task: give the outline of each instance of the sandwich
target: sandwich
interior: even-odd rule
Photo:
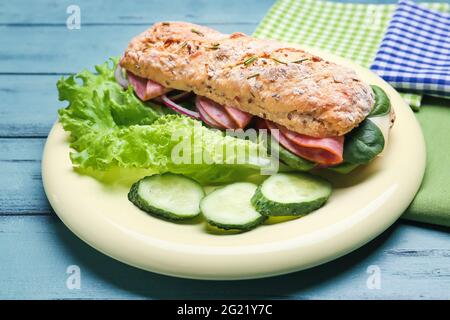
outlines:
[[[120,58],[112,58],[113,64],[107,62],[96,66],[95,74],[86,70],[58,81],[59,100],[68,102],[67,107],[58,110],[60,122],[71,138],[70,160],[77,169],[104,176],[106,172],[128,171],[124,176],[131,176],[130,168],[137,176],[168,172],[184,174],[204,183],[222,183],[241,180],[251,176],[273,163],[282,164],[295,171],[328,170],[346,174],[378,157],[385,150],[395,116],[387,94],[379,87],[364,82],[355,71],[289,45],[273,41],[252,38],[241,33],[224,34],[206,27],[184,22],[159,22],[132,40]],[[257,140],[233,136],[233,131],[260,132]],[[190,146],[191,141],[196,141],[198,127],[202,127],[200,143]],[[246,158],[239,158],[239,152],[224,152],[224,150],[244,150]],[[267,134],[271,137],[266,144],[260,143],[258,139]],[[186,138],[189,148],[183,148],[181,138]],[[173,157],[181,148],[180,157]]]
[[[68,102],[67,107],[59,109],[59,120],[64,130],[70,133],[70,159],[77,172],[89,175],[103,182],[129,186],[128,200],[141,210],[167,220],[191,219],[202,213],[209,225],[219,228],[246,231],[260,225],[270,216],[302,216],[324,206],[332,191],[332,185],[326,179],[297,171],[328,170],[345,174],[379,156],[385,148],[394,117],[389,98],[381,88],[364,82],[355,71],[289,45],[277,42],[252,38],[241,33],[223,34],[209,28],[183,22],[160,22],[133,39],[121,57],[97,66],[95,74],[86,70],[58,81],[59,100]],[[221,185],[228,184],[205,195],[204,186]],[[248,132],[255,133],[255,140],[246,136]]]
[[[297,48],[279,42],[252,38],[242,33],[224,34],[210,28],[184,22],[161,22],[155,24],[149,29],[132,39],[121,58],[116,74],[118,81],[132,86],[136,95],[143,101],[159,102],[185,115],[202,121],[208,126],[220,129],[244,129],[248,128],[267,129],[275,134],[280,150],[280,159],[294,167],[300,163],[302,168],[323,167],[330,168],[342,173],[348,172],[381,154],[386,145],[388,134],[395,117],[387,96],[381,88],[367,84],[352,69],[326,60]],[[175,101],[189,95],[196,101],[191,109]]]

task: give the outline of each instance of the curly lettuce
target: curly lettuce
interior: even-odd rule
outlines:
[[[228,136],[219,131],[206,128],[198,121],[180,115],[166,114],[157,105],[141,101],[135,96],[131,87],[125,90],[118,85],[114,78],[114,72],[118,59],[112,59],[112,66],[107,62],[96,67],[97,74],[86,71],[58,80],[59,101],[68,101],[68,107],[59,110],[59,120],[65,130],[70,133],[72,151],[70,157],[74,167],[91,172],[95,175],[100,172],[112,171],[127,175],[127,169],[145,169],[145,174],[171,172],[187,175],[203,183],[218,183],[242,180],[259,173],[260,169],[267,167],[270,161],[264,154],[263,144],[248,140]],[[242,150],[246,154],[242,158]]]

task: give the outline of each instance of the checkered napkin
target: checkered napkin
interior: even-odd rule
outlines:
[[[371,69],[395,87],[401,89],[446,97],[450,99],[450,14],[442,13],[430,10],[409,0],[402,0],[395,11],[390,22]]]
[[[257,28],[254,34],[255,37],[276,39],[282,41],[296,43],[319,48],[347,58],[367,68],[372,64],[391,17],[396,8],[396,4],[368,4],[342,3],[314,0],[278,0],[273,6]],[[404,99],[414,108],[420,107],[421,96],[413,94],[403,94]],[[434,10],[444,11],[448,10],[448,4],[438,3],[427,3],[427,7]]]

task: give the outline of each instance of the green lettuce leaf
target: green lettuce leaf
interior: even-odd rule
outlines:
[[[265,153],[265,149],[262,143],[228,136],[222,132],[204,127],[200,122],[181,115],[165,114],[159,106],[141,101],[135,96],[131,87],[124,91],[114,80],[114,70],[117,64],[117,59],[113,59],[112,67],[107,63],[96,67],[97,75],[85,70],[75,76],[60,79],[57,84],[60,100],[69,102],[68,107],[59,110],[59,119],[64,129],[70,133],[72,150],[70,157],[74,166],[95,176],[104,171],[119,172],[126,175],[128,171],[123,169],[145,169],[145,174],[172,172],[187,175],[203,183],[218,183],[242,180],[260,173],[260,169],[265,168],[271,163]]]

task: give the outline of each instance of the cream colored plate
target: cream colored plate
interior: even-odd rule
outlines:
[[[118,185],[105,185],[90,177],[77,174],[72,168],[69,158],[69,147],[66,134],[57,122],[49,135],[45,148],[42,166],[44,186],[50,203],[63,222],[79,237],[98,250],[118,260],[137,267],[159,273],[189,278],[210,279],[240,279],[264,277],[305,269],[337,258],[363,245],[378,235],[391,225],[409,205],[420,185],[425,167],[425,146],[421,130],[412,112],[395,90],[374,74],[346,60],[316,50],[308,49],[324,58],[352,67],[370,84],[377,84],[388,93],[397,115],[397,120],[391,132],[389,144],[383,157],[347,176],[330,176],[335,189],[327,204],[322,208],[305,217],[281,223],[261,226],[247,233],[228,235],[219,235],[208,232],[203,222],[182,224],[167,222],[148,215],[134,207],[127,199],[127,189]]]

